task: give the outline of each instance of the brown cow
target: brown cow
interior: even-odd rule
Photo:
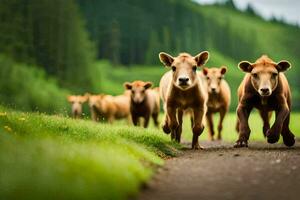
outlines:
[[[129,106],[130,95],[126,91],[123,95],[115,96],[100,94],[102,95],[90,95],[89,100],[89,105],[90,107],[92,120],[96,121],[103,120],[107,120],[109,123],[113,123],[115,119],[129,118],[130,117]]]
[[[82,116],[82,104],[88,100],[88,95],[81,96],[79,95],[69,95],[67,98],[67,100],[71,103],[71,107],[72,115],[74,118],[81,118]]]
[[[197,67],[204,65],[209,58],[209,53],[205,51],[194,57],[186,53],[182,53],[177,57],[173,57],[166,53],[160,53],[159,56],[160,60],[166,67],[170,67],[173,71],[166,72],[161,79],[160,84],[160,94],[164,104],[164,109],[166,113],[165,121],[163,127],[164,132],[168,134],[171,133],[171,139],[174,139],[178,142],[180,142],[182,129],[182,116],[185,111],[192,114],[192,128],[193,132],[192,147],[194,149],[199,149],[198,137],[204,130],[203,119],[206,112],[207,93],[200,78],[197,73]]]
[[[268,57],[265,54],[254,63],[252,63],[245,61],[239,63],[239,68],[247,73],[244,78],[238,90],[239,104],[237,110],[238,119],[237,126],[237,130],[239,133],[239,138],[234,147],[248,147],[248,140],[251,132],[248,124],[248,120],[250,113],[253,108],[257,108],[264,122],[263,128],[263,132],[267,139],[268,143],[274,143],[278,142],[281,133],[285,146],[293,146],[295,142],[294,136],[289,127],[291,104],[291,93],[288,82],[283,72],[290,68],[290,63],[284,60],[276,63]],[[275,121],[272,127],[270,128],[269,120],[270,112],[275,111],[276,115]]]
[[[218,127],[218,132],[217,139],[220,140],[222,139],[221,134],[222,128],[223,128],[222,124],[225,116],[229,109],[231,96],[230,88],[228,84],[224,78],[224,75],[228,69],[224,66],[220,68],[203,68],[202,72],[200,76],[205,82],[207,86],[208,96],[207,107],[207,111],[206,115],[209,131],[209,140],[214,140],[213,114],[215,113],[219,113],[220,117]]]
[[[159,125],[158,119],[160,108],[160,99],[159,95],[158,90],[157,88],[151,89],[152,85],[152,82],[135,81],[131,83],[127,82],[123,84],[126,89],[131,91],[130,110],[133,123],[135,126],[139,125],[139,118],[144,118],[144,128],[147,128],[149,123],[150,115],[153,118],[155,126]]]

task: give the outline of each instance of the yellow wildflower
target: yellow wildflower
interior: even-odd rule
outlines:
[[[0,117],[5,116],[7,116],[7,113],[5,112],[0,112]]]
[[[8,126],[4,126],[4,129],[8,131],[9,132],[13,131],[12,130],[12,128]]]

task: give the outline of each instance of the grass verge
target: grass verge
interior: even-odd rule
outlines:
[[[12,111],[0,106],[0,199],[126,199],[137,194],[141,183],[146,182],[151,176],[153,172],[153,166],[163,165],[163,157],[174,156],[178,150],[180,146],[170,142],[169,138],[156,129],[151,128],[146,130],[125,125],[114,125],[96,124],[92,122],[83,120],[73,120],[58,116],[47,116],[42,114],[24,113]]]

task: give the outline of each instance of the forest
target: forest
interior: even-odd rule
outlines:
[[[294,66],[288,74],[293,89],[294,108],[300,109],[300,95],[297,89],[300,85],[297,66],[300,61],[300,42],[298,38],[300,34],[300,27],[273,20],[268,22],[257,15],[250,6],[244,12],[236,9],[233,1],[229,0],[222,4],[203,6],[192,1],[166,0],[143,1],[135,0],[115,0],[111,1],[99,0],[1,0],[0,15],[0,67],[0,96],[1,102],[27,110],[33,110],[37,108],[47,112],[58,112],[66,107],[65,96],[69,93],[82,93],[89,92],[93,93],[108,92],[114,94],[120,91],[122,84],[108,85],[116,80],[109,79],[124,69],[133,69],[137,68],[142,71],[148,68],[162,69],[157,56],[160,51],[164,51],[174,55],[180,52],[187,52],[194,54],[206,49],[211,52],[211,61],[208,65],[227,65],[234,90],[243,75],[237,68],[237,63],[242,60],[248,60],[254,62],[261,54],[268,54],[277,61],[284,59],[289,60]],[[151,75],[144,77],[157,84],[159,78],[151,79]],[[44,89],[33,89],[35,84]]]

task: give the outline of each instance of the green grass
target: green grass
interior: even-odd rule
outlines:
[[[235,129],[236,123],[236,113],[231,112],[226,115],[223,123],[223,127],[222,136],[225,141],[234,143],[238,139],[238,135]],[[257,111],[253,110],[249,118],[249,125],[251,130],[250,141],[264,141],[267,143],[263,135],[262,129],[263,125],[262,120]],[[192,133],[189,116],[185,116],[183,122],[183,128],[182,137],[184,141],[191,142],[192,140]],[[300,124],[297,122],[300,117],[300,113],[293,113],[291,116],[290,128],[296,137],[300,138]],[[208,129],[209,128],[205,127],[204,131],[199,138],[200,141],[208,141]],[[214,114],[214,120],[215,134],[217,134],[217,127],[219,118],[218,114]],[[274,112],[271,121],[271,125],[273,124],[275,116]],[[160,122],[164,121],[163,120],[164,116],[162,113],[160,116]],[[155,126],[151,120],[150,127],[152,128]],[[126,123],[123,121],[116,122],[120,124]]]
[[[234,113],[229,113],[224,119],[222,135],[224,140],[229,142],[233,142],[237,140],[238,136],[238,135],[235,129],[236,121],[236,114]],[[254,141],[265,141],[262,130],[263,124],[261,119],[259,115],[256,111],[252,111],[254,112],[250,114],[249,123],[251,131],[250,140],[249,142]],[[291,118],[290,127],[292,131],[296,136],[296,137],[300,137],[300,123],[299,125],[298,120],[300,117],[300,113],[295,113],[290,116],[292,117]],[[186,117],[184,121],[183,130],[183,138],[188,141],[190,142],[192,139],[192,134],[190,126],[190,120]],[[208,130],[206,127],[203,133],[200,137],[200,141],[207,140],[208,138]],[[214,120],[215,134],[217,133],[218,117],[219,119],[218,115],[214,115]],[[276,114],[273,114],[271,122],[271,126],[274,121],[275,115]]]
[[[68,119],[60,116],[48,116],[41,114],[23,113],[0,108],[0,199],[124,199],[136,195],[141,184],[149,179],[153,172],[154,166],[162,165],[164,157],[175,155],[180,145],[170,142],[169,138],[156,129],[147,129],[130,127],[126,125],[116,125],[98,124],[89,121]]]
[[[153,173],[155,166],[161,166],[164,162],[164,158],[176,155],[181,146],[171,142],[169,137],[160,130],[155,129],[152,121],[149,129],[128,126],[125,121],[118,121],[115,125],[99,124],[86,120],[75,120],[60,116],[48,116],[43,114],[19,112],[0,107],[0,199],[126,199],[137,194],[142,183],[147,182]],[[232,143],[238,138],[235,130],[236,114],[230,113],[225,117],[223,135],[224,140]],[[252,130],[250,141],[264,140],[262,132],[262,124],[259,116],[255,111],[250,118],[250,126]],[[188,116],[184,118],[183,139],[190,142],[192,136]],[[296,123],[300,113],[294,113],[291,118],[291,130],[300,138],[300,124]],[[207,140],[207,128],[200,137],[200,141]]]

